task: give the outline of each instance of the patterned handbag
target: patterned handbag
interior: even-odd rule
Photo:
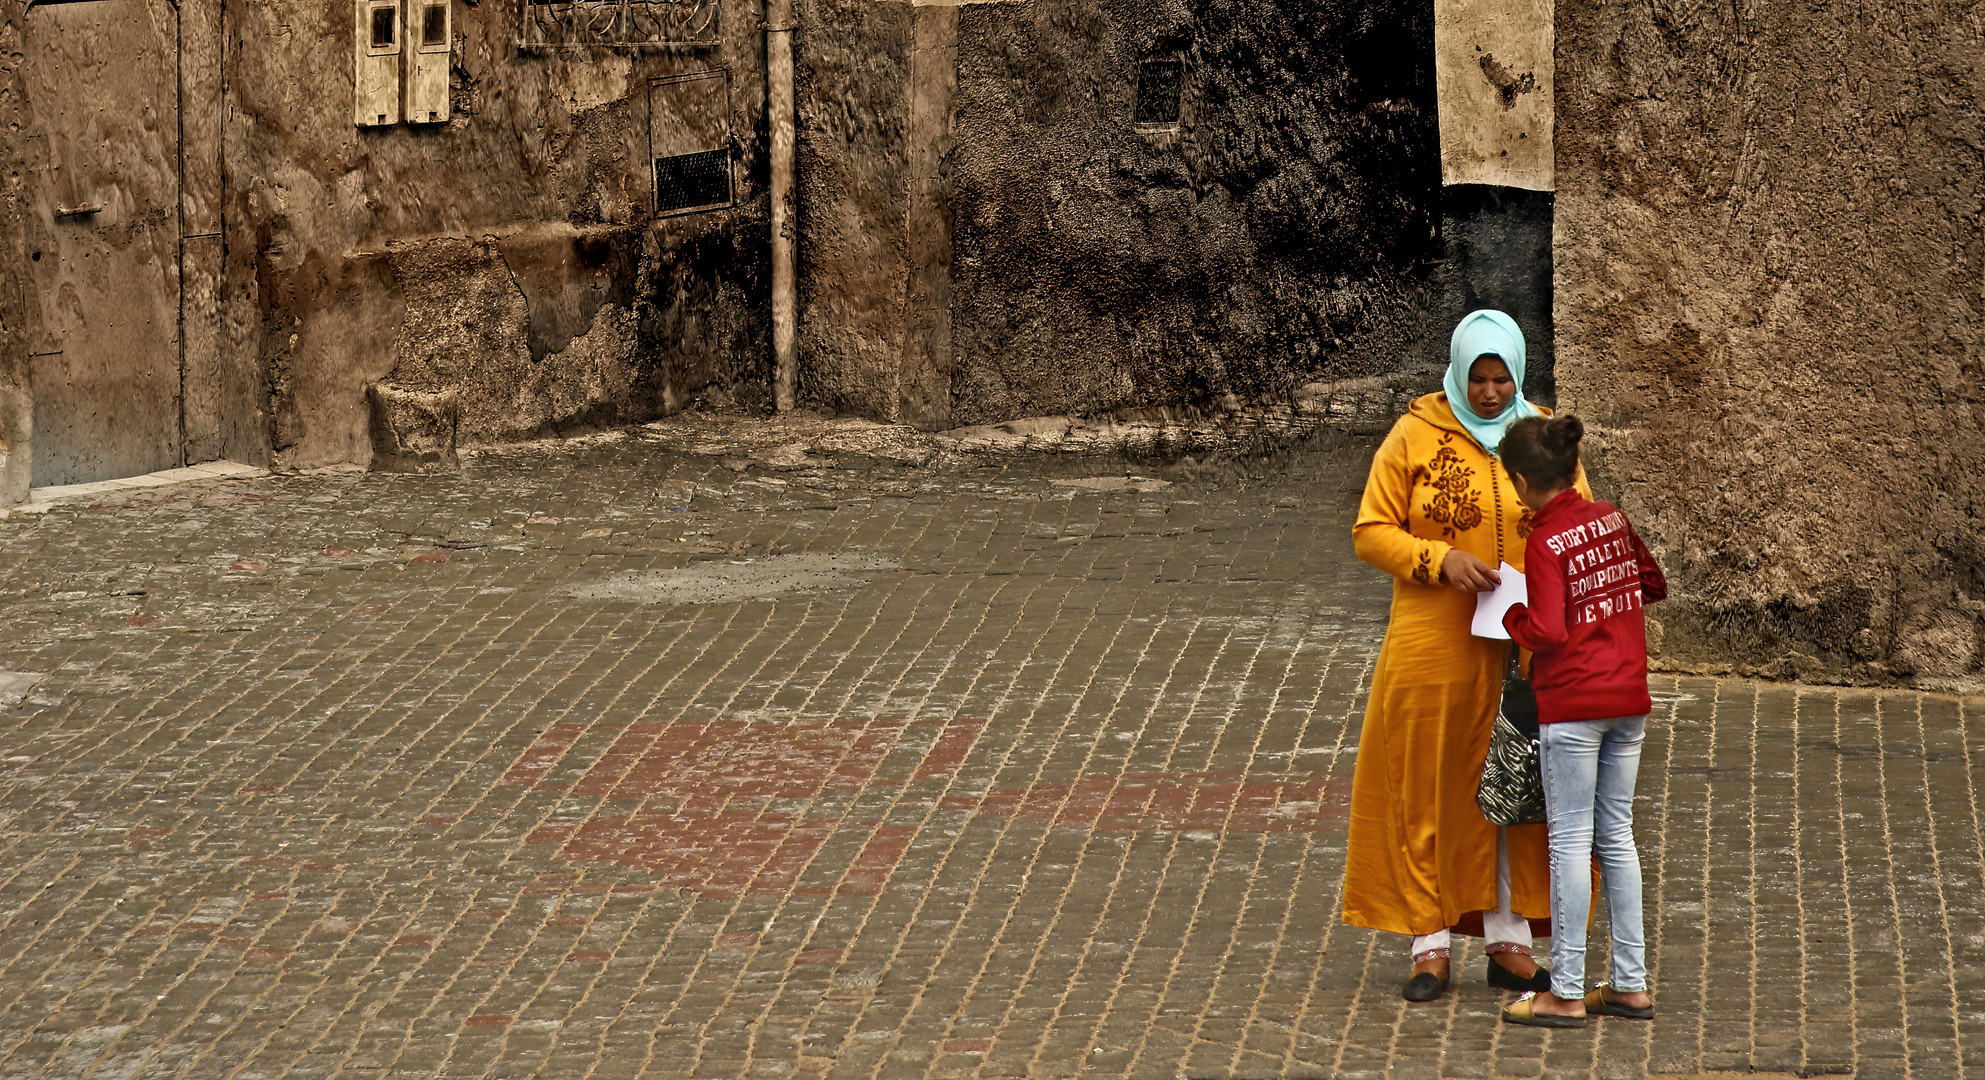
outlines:
[[[1529,680],[1518,675],[1516,649],[1512,644],[1500,700],[1477,793],[1478,806],[1487,820],[1501,826],[1545,823],[1546,818],[1538,739],[1539,718],[1535,695]]]

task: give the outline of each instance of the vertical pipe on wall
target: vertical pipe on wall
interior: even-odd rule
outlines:
[[[768,108],[771,148],[770,174],[772,294],[771,298],[773,345],[776,366],[774,403],[780,413],[794,408],[796,389],[796,307],[795,253],[796,233],[793,211],[793,190],[795,151],[794,86],[792,48],[792,0],[766,0]]]

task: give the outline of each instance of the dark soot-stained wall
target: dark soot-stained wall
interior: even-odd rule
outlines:
[[[1394,368],[1417,329],[1417,266],[1430,254],[1431,204],[1438,182],[1427,18],[1388,6],[1287,0],[1271,3],[1043,2],[1030,9],[976,6],[962,15],[954,185],[954,342],[961,363],[951,389],[954,421],[984,422],[1023,412],[1082,412],[1218,395],[1271,394],[1310,374],[1361,375]],[[1175,136],[1133,130],[1138,61],[1155,55],[1184,59],[1183,120]]]
[[[1980,216],[1985,137],[1975,15],[1925,0],[1838,7],[1769,0],[1744,17],[1725,6],[1635,6],[1564,0],[1557,6],[1557,305],[1560,394],[1592,422],[1602,487],[1616,494],[1673,574],[1677,598],[1657,609],[1671,656],[1706,661],[1735,654],[1773,674],[1977,687],[1985,619],[1985,450],[1978,411],[1985,405],[1985,239]]]
[[[1281,392],[1309,378],[1364,375],[1423,365],[1429,308],[1434,307],[1439,171],[1429,12],[1331,0],[1187,4],[1047,0],[936,9],[815,0],[803,6],[801,124],[803,393],[815,402],[934,427]],[[1139,63],[1176,58],[1184,75],[1178,125],[1135,123]]]
[[[1496,308],[1511,315],[1526,334],[1525,394],[1529,400],[1549,405],[1556,401],[1552,255],[1554,219],[1554,193],[1501,186],[1465,184],[1443,188],[1441,205],[1443,249],[1441,305],[1434,326],[1451,330],[1466,313],[1483,308]],[[1430,343],[1438,352],[1445,349],[1446,337]]]

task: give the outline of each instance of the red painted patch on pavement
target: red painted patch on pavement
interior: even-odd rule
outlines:
[[[640,808],[628,814],[596,817],[578,825],[536,828],[526,841],[559,845],[564,858],[602,860],[647,870],[669,885],[713,896],[783,895],[791,891],[829,837],[843,827],[835,810],[814,808],[821,795],[847,795],[906,775],[937,779],[953,773],[984,724],[978,720],[904,722],[876,720],[774,726],[733,721],[693,724],[638,723],[626,726],[572,788],[574,794],[635,802]],[[537,788],[589,728],[585,724],[552,725],[517,761],[502,782]],[[877,892],[912,838],[905,826],[898,832],[880,831],[845,874],[841,888],[854,892]],[[901,764],[878,776],[893,756]]]
[[[873,895],[881,892],[918,835],[917,825],[843,820],[854,793],[924,781],[947,782],[965,763],[985,723],[975,720],[911,722],[880,720],[778,725],[726,720],[703,724],[636,723],[611,733],[583,723],[555,724],[518,758],[501,783],[537,789],[589,735],[610,744],[589,740],[581,753],[593,758],[569,790],[633,810],[532,830],[526,842],[555,845],[564,859],[605,861],[646,871],[662,885],[713,897],[776,896],[791,893]],[[1350,783],[1319,772],[1199,772],[1087,775],[1072,783],[1042,783],[981,793],[940,795],[934,787],[893,802],[898,811],[925,807],[1046,820],[1060,826],[1117,831],[1313,832],[1340,830],[1348,814]]]
[[[875,829],[861,852],[843,878],[842,891],[857,894],[878,894],[914,837],[916,830],[910,826],[883,826]]]
[[[256,558],[245,558],[234,561],[231,565],[230,570],[245,572],[262,572],[268,570],[271,565],[268,561]]]
[[[389,605],[383,603],[369,602],[356,605],[351,611],[360,614],[376,614],[388,611]]]
[[[322,549],[318,554],[329,557],[352,557],[358,555],[355,550],[347,548],[335,546],[330,546]]]
[[[126,620],[126,625],[133,627],[147,627],[161,625],[165,620],[161,616],[146,614],[138,614],[130,617]]]
[[[410,558],[407,565],[426,564],[439,564],[446,563],[451,559],[448,551],[434,551]]]
[[[931,747],[915,775],[915,780],[954,774],[977,739],[983,725],[952,725]]]

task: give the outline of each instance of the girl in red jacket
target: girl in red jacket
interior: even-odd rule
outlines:
[[[1573,489],[1583,428],[1576,416],[1520,420],[1504,437],[1500,453],[1522,502],[1534,511],[1526,546],[1528,602],[1510,608],[1503,623],[1515,642],[1533,653],[1531,679],[1539,707],[1541,768],[1549,830],[1552,888],[1552,989],[1544,994],[1527,994],[1503,1012],[1505,1022],[1544,1027],[1583,1027],[1588,1015],[1650,1019],[1642,913],[1641,870],[1632,829],[1632,800],[1650,700],[1647,684],[1643,605],[1666,597],[1665,581],[1655,561],[1621,512],[1606,503],[1588,500]],[[1595,852],[1606,892],[1612,937],[1610,981],[1585,991],[1585,941],[1592,891],[1591,863]]]

